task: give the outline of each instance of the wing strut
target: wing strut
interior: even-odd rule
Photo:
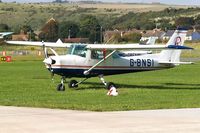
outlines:
[[[110,56],[116,52],[116,50],[113,51],[104,58],[98,62],[89,69],[85,71],[84,70],[84,75],[88,75],[90,71],[94,69],[94,68],[100,64],[105,60],[110,57]]]

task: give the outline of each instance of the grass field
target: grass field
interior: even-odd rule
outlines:
[[[193,108],[200,107],[200,82],[199,73],[200,75],[199,63],[192,65],[184,65],[171,69],[159,71],[136,73],[104,77],[108,81],[115,82],[119,88],[119,96],[115,97],[106,96],[107,91],[97,78],[91,78],[85,83],[80,85],[78,89],[74,90],[66,88],[66,92],[57,92],[55,88],[60,81],[60,77],[56,76],[54,83],[51,81],[49,72],[45,68],[41,61],[15,61],[10,63],[0,63],[0,105],[15,106],[41,107],[80,110],[105,111],[133,110],[154,109],[183,108]]]

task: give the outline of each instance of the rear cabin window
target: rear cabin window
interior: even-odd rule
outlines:
[[[106,53],[103,52],[103,50],[93,50],[91,51],[91,57],[92,59],[103,59],[103,58],[106,58],[104,56],[106,56],[111,53],[112,51],[109,50],[108,51],[106,51]],[[116,52],[112,54],[112,58],[119,58],[120,56],[118,55],[118,52]],[[105,55],[104,55],[105,54]]]
[[[91,58],[94,59],[103,59],[104,58],[103,53],[103,51],[97,50],[92,50],[91,53]]]

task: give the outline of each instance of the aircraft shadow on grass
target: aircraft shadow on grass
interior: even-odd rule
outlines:
[[[200,89],[200,84],[190,84],[184,83],[186,84],[182,83],[162,83],[164,84],[152,85],[137,85],[119,84],[115,84],[117,87],[121,89],[121,88],[136,89],[158,89],[162,90],[167,89],[178,89],[193,90]],[[84,84],[89,86],[85,87],[80,87],[75,89],[77,90],[81,90],[92,89],[102,89],[103,87],[102,83],[92,82],[85,82]]]

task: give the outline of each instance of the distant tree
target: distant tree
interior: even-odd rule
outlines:
[[[145,30],[152,30],[156,28],[156,24],[151,22],[148,22],[142,26],[142,29]]]
[[[124,35],[123,40],[123,41],[128,42],[136,43],[139,42],[139,41],[142,36],[140,33],[132,33]]]
[[[200,32],[200,25],[195,25],[194,27],[197,32]]]
[[[200,25],[200,15],[199,15],[195,18],[194,22],[195,20],[195,25]]]
[[[70,33],[70,37],[73,38],[77,37],[79,33],[80,30],[79,25],[74,22],[70,21],[64,21],[66,22],[61,22],[59,25],[59,37],[62,38],[67,38],[69,35]]]
[[[41,34],[40,32],[39,37],[41,40],[53,42],[57,41],[58,37],[58,23],[55,19],[51,18],[43,27],[41,30]]]
[[[0,32],[4,32],[9,31],[12,29],[6,24],[0,24]]]
[[[170,23],[159,23],[161,24],[157,27],[163,30],[164,31],[166,31],[172,29],[176,29],[176,26]]]
[[[36,40],[35,36],[37,35],[34,33],[34,31],[30,25],[24,25],[20,27],[20,30],[24,32],[24,34],[28,34],[29,38],[29,40],[33,40],[32,41]]]
[[[137,23],[132,27],[138,30],[142,29],[141,28],[140,24]]]
[[[121,16],[121,17],[116,18],[113,23],[113,24],[117,24],[129,21],[138,16],[137,15],[137,14],[133,12],[130,12],[126,14]]]
[[[162,11],[166,14],[176,14],[177,13],[177,9],[173,8],[167,8]]]
[[[189,29],[192,29],[193,25],[195,24],[194,19],[193,17],[181,17],[175,20],[175,26],[176,26],[179,27],[177,26],[185,27]]]
[[[169,19],[161,19],[161,20],[154,22],[158,24],[159,24],[157,28],[159,28],[163,30],[164,31],[166,31],[170,29],[176,29],[176,26],[172,24],[171,24]]]
[[[100,26],[98,21],[96,17],[95,16],[87,15],[83,17],[82,17],[80,21],[80,35],[81,37],[85,37],[89,38],[90,42],[94,43],[95,42],[100,42]]]
[[[95,35],[96,39],[95,37],[96,42],[101,43],[102,43],[103,39],[102,41],[103,37],[102,39],[103,34],[104,33],[102,33],[104,29],[103,28],[102,26],[98,24],[97,26],[96,24]]]
[[[0,0],[0,4],[1,3],[3,2]]]
[[[26,35],[28,32],[33,32],[33,30],[31,26],[29,25],[23,25],[23,27],[22,25],[20,29],[23,30],[23,31]]]

